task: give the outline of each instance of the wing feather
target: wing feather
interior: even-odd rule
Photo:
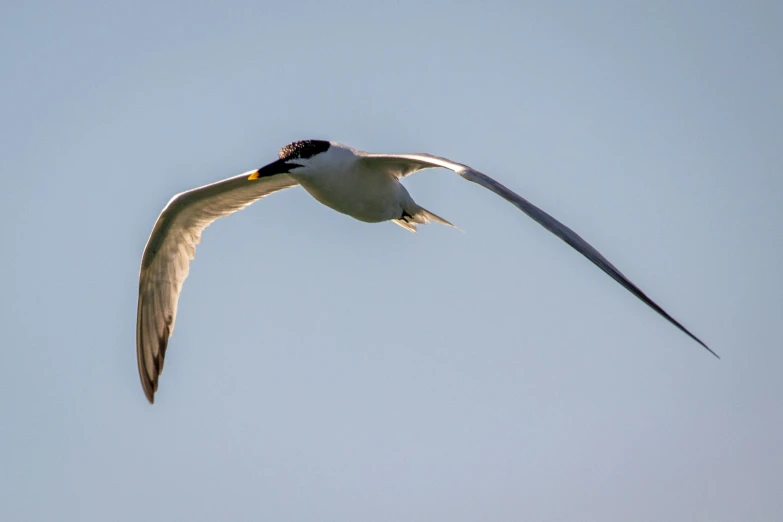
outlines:
[[[222,181],[181,193],[173,197],[158,217],[144,251],[140,271],[137,316],[137,360],[141,383],[147,399],[153,404],[159,376],[162,370],[168,341],[174,330],[178,301],[183,284],[188,275],[190,262],[194,257],[204,229],[219,218],[231,214],[272,193],[297,185],[287,173],[249,180],[252,171]]]
[[[395,155],[360,153],[365,161],[381,162],[399,177],[403,177],[424,169],[438,167],[449,169],[470,181],[476,183],[502,197],[514,205],[538,223],[579,252],[639,299],[718,358],[720,357],[703,342],[670,315],[625,276],[591,245],[571,229],[547,213],[492,178],[463,164],[457,163],[447,159],[423,153]]]

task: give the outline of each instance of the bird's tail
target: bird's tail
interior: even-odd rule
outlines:
[[[416,208],[412,213],[404,212],[401,218],[392,220],[394,223],[415,234],[417,225],[425,224],[431,222],[439,223],[459,230],[455,225],[435,214],[417,205]]]

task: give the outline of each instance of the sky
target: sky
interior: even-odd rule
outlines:
[[[0,521],[259,521],[529,520],[534,521],[774,521],[783,510],[783,274],[783,39],[781,2],[397,2],[0,2],[0,238]],[[135,346],[138,271],[144,246],[160,210],[175,193],[264,166],[291,140],[329,139],[372,152],[431,152],[469,165],[494,177],[572,227],[653,298],[722,356],[716,359],[552,235],[495,195],[440,168],[404,180],[416,201],[465,231],[429,224],[414,235],[393,224],[363,224],[320,205],[298,187],[272,196],[207,228],[183,292],[154,407],[147,404],[137,377]]]

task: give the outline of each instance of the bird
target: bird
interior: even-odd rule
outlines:
[[[392,222],[415,234],[418,225],[434,222],[453,227],[450,222],[418,205],[400,181],[407,176],[425,169],[444,168],[495,193],[506,200],[580,253],[658,314],[718,358],[716,353],[651,299],[592,246],[570,228],[489,176],[464,164],[426,153],[390,154],[364,152],[336,142],[313,139],[296,141],[285,146],[278,152],[278,159],[261,168],[175,195],[164,208],[156,221],[143,253],[140,270],[136,336],[138,370],[143,390],[149,402],[153,404],[169,340],[174,330],[179,297],[204,229],[219,218],[232,214],[269,195],[299,185],[319,202],[336,211],[367,223]]]

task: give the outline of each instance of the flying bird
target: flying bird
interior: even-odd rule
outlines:
[[[644,303],[717,357],[715,352],[653,301],[594,248],[571,229],[490,177],[463,164],[425,153],[403,154],[379,154],[363,152],[335,142],[316,140],[305,140],[292,143],[279,150],[279,159],[259,169],[175,195],[164,208],[157,220],[144,250],[140,270],[137,316],[137,357],[140,380],[147,399],[153,404],[169,339],[174,330],[179,296],[203,230],[217,219],[233,213],[270,194],[299,185],[319,202],[339,212],[368,223],[391,221],[412,232],[420,225],[431,221],[453,227],[448,221],[419,206],[400,182],[402,178],[424,169],[439,168],[448,169],[504,198],[583,255]]]

